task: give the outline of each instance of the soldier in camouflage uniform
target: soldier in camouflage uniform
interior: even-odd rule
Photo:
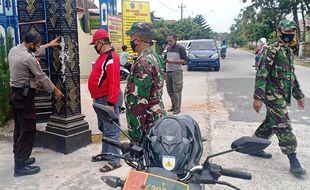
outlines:
[[[304,99],[304,95],[300,89],[300,85],[294,72],[294,62],[293,60],[294,56],[292,50],[289,46],[290,42],[293,40],[296,33],[296,26],[295,22],[283,19],[279,24],[278,33],[279,38],[278,42],[266,48],[260,60],[259,67],[256,76],[254,98],[253,106],[257,113],[259,112],[263,103],[266,105],[267,113],[266,117],[264,121],[255,132],[253,136],[268,139],[274,134],[276,134],[282,152],[287,155],[290,161],[290,170],[295,176],[306,175],[305,171],[301,166],[296,156],[296,149],[297,143],[296,138],[292,131],[291,122],[288,113],[287,107],[291,102],[291,93],[297,101],[299,107],[303,109],[305,105]],[[257,153],[251,155],[267,158],[271,158],[271,154],[262,151]]]
[[[145,134],[155,121],[165,115],[166,115],[162,100],[162,91],[164,84],[163,65],[163,61],[157,53],[152,48],[153,42],[152,42],[155,37],[151,23],[133,23],[132,28],[125,33],[131,37],[130,45],[133,51],[137,52],[139,57],[137,59],[133,64],[127,80],[127,85],[125,91],[125,95],[126,114],[129,131],[129,135],[135,142],[142,142]]]

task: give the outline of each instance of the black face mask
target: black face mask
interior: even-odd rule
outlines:
[[[295,36],[295,34],[285,34],[281,32],[281,36],[280,37],[282,40],[283,41],[286,43],[288,43],[292,42]]]
[[[136,52],[136,50],[135,50],[137,45],[135,43],[136,38],[135,40],[131,41],[130,42],[131,47],[134,52]]]
[[[94,48],[98,55],[99,53],[100,55],[100,50],[97,49],[97,46],[94,46]]]
[[[30,46],[28,50],[33,53],[34,53],[38,50],[35,48],[35,45],[33,48],[31,47]]]

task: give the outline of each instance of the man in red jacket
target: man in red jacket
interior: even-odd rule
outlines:
[[[94,102],[107,106],[114,111],[117,116],[119,116],[119,108],[121,105],[123,100],[122,95],[120,88],[120,62],[119,57],[116,52],[112,49],[111,44],[108,33],[103,29],[99,29],[94,33],[92,42],[89,44],[93,45],[98,54],[100,55],[95,64],[89,77],[88,86],[91,96],[94,100]],[[119,129],[114,125],[110,123],[104,121],[101,115],[97,113],[98,123],[98,129],[102,132],[104,137],[107,137],[119,141]],[[111,171],[117,168],[121,167],[120,160],[121,159],[110,156],[102,156],[100,154],[92,157],[92,162],[103,161],[109,162],[103,166],[100,170],[102,172],[106,172]],[[102,153],[111,153],[119,155],[119,149],[112,146],[103,142],[102,145]]]

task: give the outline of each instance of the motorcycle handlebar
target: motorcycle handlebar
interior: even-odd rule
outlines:
[[[248,180],[251,180],[252,176],[250,173],[239,171],[235,170],[227,169],[222,168],[221,170],[221,174],[225,176],[237,178]]]
[[[105,137],[103,137],[102,140],[108,144],[109,144],[118,148],[122,151],[123,154],[129,151],[130,146],[131,147],[130,143],[122,143],[118,141]]]

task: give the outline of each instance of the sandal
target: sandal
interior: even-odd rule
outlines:
[[[125,107],[121,107],[120,112],[121,113],[125,113],[126,109]]]
[[[116,169],[121,167],[123,165],[119,164],[116,164],[116,165],[109,163],[105,164],[102,168],[101,167],[99,171],[102,172],[108,172]]]
[[[91,161],[94,162],[104,161],[108,161],[108,159],[104,158],[105,157],[101,154],[99,154],[95,156],[92,156]]]

